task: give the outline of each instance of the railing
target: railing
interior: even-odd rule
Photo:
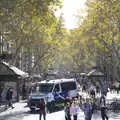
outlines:
[[[112,99],[108,99],[110,100],[106,100],[106,109],[112,111],[119,111],[120,109],[120,99],[114,99],[116,100]],[[95,110],[100,110],[100,103],[97,101],[95,104]]]

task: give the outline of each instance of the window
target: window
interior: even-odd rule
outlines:
[[[53,88],[53,84],[40,84],[39,87],[39,92],[46,93],[47,93],[51,92]]]
[[[59,92],[60,91],[59,84],[56,84],[54,90],[54,92]]]
[[[76,83],[74,82],[67,82],[65,83],[61,83],[61,87],[62,91],[64,91],[75,90],[76,88]]]

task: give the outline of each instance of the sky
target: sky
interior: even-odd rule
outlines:
[[[63,8],[59,11],[58,10],[58,14],[62,13],[65,21],[65,26],[66,28],[71,29],[76,28],[76,23],[77,25],[78,20],[76,16],[77,16],[77,12],[79,9],[79,13],[82,15],[86,14],[85,13],[84,10],[85,12],[85,2],[88,0],[64,0]]]

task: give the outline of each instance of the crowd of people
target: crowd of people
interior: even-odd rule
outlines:
[[[80,95],[77,96],[77,97],[70,99],[71,98],[66,98],[64,105],[65,120],[77,120],[80,118],[78,118],[79,116],[78,115],[81,110],[84,112],[85,120],[92,120],[92,116],[93,114],[96,110],[96,99],[93,93],[91,93],[89,98],[84,98]],[[101,112],[101,116],[102,120],[108,120],[107,112],[105,111],[107,111],[106,102],[105,96],[106,95],[102,94],[99,100],[99,107],[101,108],[99,108]],[[46,120],[46,112],[47,114],[46,104],[43,98],[41,101],[40,99],[40,107],[39,116],[39,120],[41,120],[41,119],[43,115],[44,120]]]
[[[92,97],[94,96],[89,97],[91,98],[87,98],[85,99],[81,97],[83,96],[79,96],[71,100],[67,100],[65,103],[65,109],[64,107],[65,115],[65,120],[78,120],[78,114],[81,109],[84,113],[85,119],[86,120],[90,120],[92,119],[92,115],[96,109],[95,103],[96,104],[94,100],[96,99]],[[100,106],[101,116],[102,120],[108,120],[108,117],[106,111],[107,110],[105,96],[103,95],[102,94],[99,100],[99,104]]]
[[[95,110],[98,109],[96,103],[96,90],[94,86],[91,86],[89,89],[89,97],[87,98],[85,98],[81,95],[76,96],[78,97],[72,98],[73,99],[67,98],[65,99],[64,108],[65,116],[65,120],[79,120],[78,115],[81,109],[84,112],[85,120],[91,120],[92,118],[92,116]],[[106,106],[106,102],[105,95],[107,94],[102,93],[98,103],[100,108],[101,114],[101,116],[102,120],[108,120],[108,117],[106,113],[107,108]],[[6,100],[7,102],[6,107],[9,107],[14,108],[13,104],[12,103],[13,89],[11,88],[9,88],[6,93]],[[41,119],[43,115],[44,120],[46,120],[46,104],[43,98],[42,100],[41,98],[40,103],[40,109],[39,113],[40,115],[39,120],[41,120]],[[84,90],[84,87],[83,88]]]

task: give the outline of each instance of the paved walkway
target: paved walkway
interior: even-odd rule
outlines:
[[[5,105],[1,105],[0,108],[0,112],[3,112],[5,109]]]

